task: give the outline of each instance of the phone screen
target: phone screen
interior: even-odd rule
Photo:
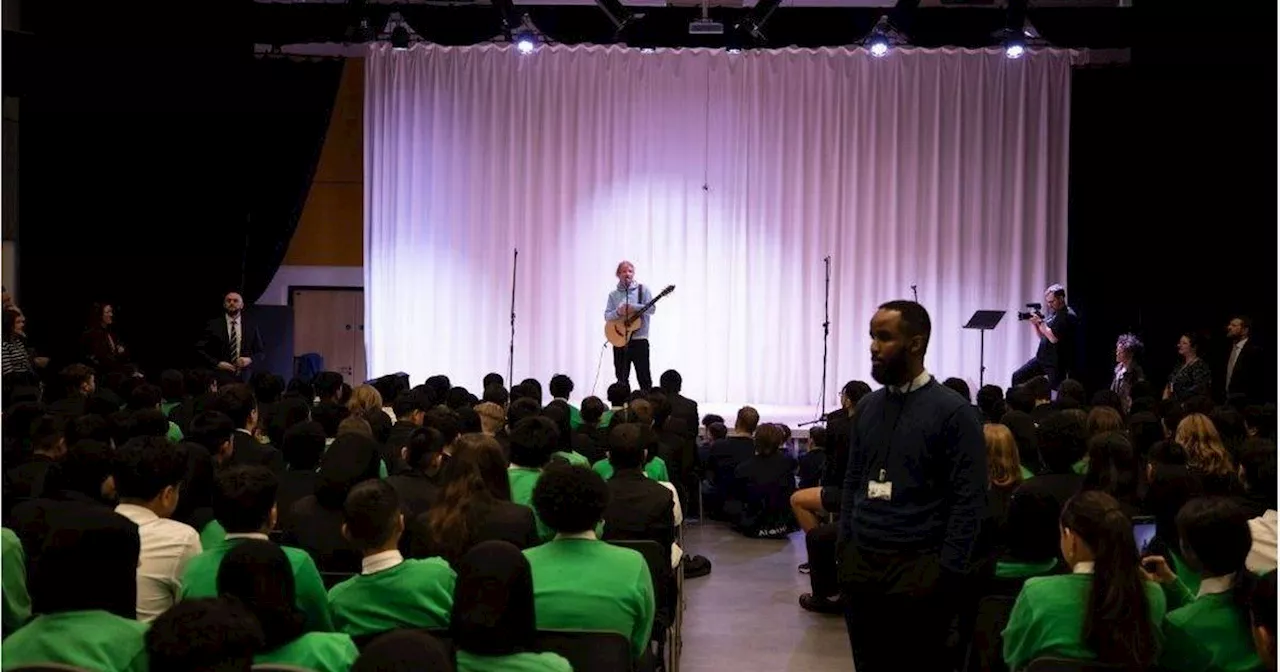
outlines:
[[[1133,518],[1132,526],[1139,557],[1143,557],[1149,553],[1149,546],[1154,539],[1156,534],[1156,523],[1154,517],[1146,516],[1139,516]]]

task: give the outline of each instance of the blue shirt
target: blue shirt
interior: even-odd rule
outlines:
[[[865,396],[858,406],[851,430],[850,455],[844,482],[839,529],[840,538],[867,549],[884,552],[902,551],[939,552],[942,568],[955,572],[966,572],[971,565],[980,522],[986,511],[987,466],[985,440],[980,422],[964,399],[928,377],[927,382],[913,384],[908,392],[883,388]],[[889,500],[869,497],[868,482],[872,480],[893,483]]]
[[[609,293],[604,316],[605,320],[609,321],[618,320],[621,316],[617,313],[619,307],[625,304],[631,304],[637,306],[642,306],[652,300],[652,295],[649,289],[642,284],[634,284],[629,288],[623,290],[620,286]],[[651,307],[641,316],[642,324],[638,330],[633,333],[631,339],[647,339],[651,316],[655,311],[657,307]]]

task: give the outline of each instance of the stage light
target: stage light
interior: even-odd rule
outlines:
[[[1010,59],[1019,59],[1025,52],[1025,46],[1019,42],[1006,43],[1005,49],[1006,57]]]
[[[645,47],[640,49],[641,54],[652,54],[656,53],[656,49],[649,47]]]
[[[888,14],[881,16],[870,32],[857,43],[869,50],[873,57],[880,58],[887,56],[892,47],[908,45],[909,43],[905,36],[895,25]]]
[[[530,35],[521,35],[516,38],[516,47],[518,52],[522,54],[530,54],[534,52],[536,48],[536,42],[534,37]]]
[[[879,58],[888,54],[889,48],[887,41],[881,39],[874,41],[870,44],[869,49],[872,56]]]

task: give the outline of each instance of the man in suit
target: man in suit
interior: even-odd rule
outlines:
[[[1264,360],[1265,354],[1260,346],[1250,341],[1251,319],[1243,315],[1233,317],[1229,322],[1226,329],[1231,345],[1225,364],[1222,393],[1226,402],[1242,406],[1266,402],[1270,396],[1266,379],[1268,366]]]
[[[197,346],[200,357],[211,367],[230,372],[243,377],[256,361],[261,361],[265,349],[260,331],[243,317],[244,300],[238,292],[229,292],[223,298],[224,315],[208,322]]]

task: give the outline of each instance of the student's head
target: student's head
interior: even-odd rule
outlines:
[[[604,413],[607,409],[603,401],[599,397],[591,396],[583,400],[580,410],[580,415],[583,425],[589,428],[595,427],[599,424]]]
[[[1145,461],[1155,443],[1163,440],[1163,431],[1159,419],[1155,414],[1148,412],[1138,412],[1130,415],[1127,421],[1127,430],[1129,438],[1139,458]]]
[[[68,449],[65,457],[56,470],[51,470],[45,484],[46,492],[53,492],[61,489],[86,495],[97,501],[105,503],[113,502],[116,496],[112,471],[114,467],[114,451],[105,443],[86,439],[79,441]]]
[[[486,434],[493,435],[505,425],[506,421],[506,413],[504,408],[500,405],[496,403],[485,401],[475,406],[474,410],[480,421],[480,431]]]
[[[1094,568],[1083,630],[1084,640],[1098,654],[1099,662],[1122,665],[1130,669],[1147,669],[1154,661],[1157,645],[1150,618],[1143,578],[1140,573],[1138,553],[1130,519],[1112,496],[1098,491],[1084,491],[1072,497],[1064,506],[1060,519],[1062,554],[1070,566],[1092,561]]]
[[[646,459],[646,453],[640,425],[633,423],[626,423],[615,427],[610,430],[608,437],[608,459],[616,472],[628,469],[642,469]]]
[[[754,407],[748,406],[744,406],[739,409],[736,417],[734,429],[738,432],[749,435],[754,433],[759,425],[760,419],[759,413]]]
[[[339,424],[337,433],[337,437],[349,435],[356,435],[368,438],[372,440],[374,438],[372,428],[369,422],[365,418],[360,415],[350,415],[342,420]]]
[[[180,485],[187,470],[187,457],[184,449],[160,437],[137,437],[127,442],[116,451],[113,475],[117,496],[122,503],[135,504],[149,508],[162,518],[170,518],[178,507]]]
[[[1117,431],[1112,431],[1093,436],[1088,442],[1088,464],[1082,488],[1089,490],[1098,490],[1106,492],[1121,501],[1136,502],[1144,470],[1133,449],[1132,445],[1126,435]]]
[[[660,377],[659,382],[660,389],[669,395],[676,395],[681,392],[683,382],[681,374],[672,368],[663,372]]]
[[[346,434],[340,436],[331,444],[322,457],[317,475],[315,490],[316,501],[322,507],[331,511],[341,511],[348,494],[356,485],[367,480],[379,478],[382,464],[381,447],[370,438],[354,434]]]
[[[360,655],[351,667],[350,672],[418,672],[425,669],[434,672],[454,672],[453,652],[438,639],[421,630],[394,630],[378,637],[361,649]]]
[[[527,418],[539,416],[541,409],[533,399],[527,398],[521,398],[512,402],[507,410],[506,419],[507,427],[512,429],[521,421]]]
[[[1008,535],[1007,556],[1011,561],[1027,563],[1040,563],[1056,559],[1061,555],[1059,530],[1060,508],[1058,500],[1048,491],[1017,487],[1010,498],[1007,522]]]
[[[923,370],[923,364],[931,333],[931,319],[923,306],[913,301],[898,300],[882,304],[874,315],[870,323],[872,376],[879,383],[885,385],[905,385]]]
[[[606,391],[606,396],[612,408],[618,408],[624,406],[630,394],[630,389],[628,383],[618,382],[609,385]]]
[[[771,423],[767,423],[758,427],[753,437],[755,454],[760,457],[772,457],[779,452],[786,438],[786,433],[781,425]]]
[[[383,479],[372,479],[359,484],[352,489],[343,507],[343,536],[365,555],[395,548],[404,530],[404,518],[400,506],[400,501],[395,489]]]
[[[1205,578],[1245,572],[1245,560],[1252,545],[1252,539],[1248,524],[1249,515],[1234,499],[1220,496],[1208,496],[1192,498],[1179,511],[1176,520],[1183,558]]]
[[[483,541],[467,551],[456,565],[458,571],[451,622],[451,632],[456,648],[467,653],[493,656],[533,650],[536,625],[532,573],[528,560],[516,546],[504,541]]]
[[[152,622],[145,636],[148,659],[148,669],[152,672],[249,672],[253,663],[253,655],[263,648],[264,638],[261,627],[251,613],[238,600],[219,598],[184,599],[173,605]]]
[[[1086,436],[1093,437],[1104,433],[1121,431],[1125,429],[1123,419],[1118,411],[1108,406],[1095,406],[1089,410],[1086,419]]]
[[[999,422],[1001,418],[1008,410],[1003,391],[998,385],[985,385],[978,389],[976,397],[976,404],[987,422]]]
[[[433,428],[440,432],[445,445],[452,445],[460,434],[459,419],[455,412],[446,407],[437,406],[427,411],[424,417],[423,426]]]
[[[827,431],[825,427],[821,426],[815,426],[810,428],[809,436],[810,450],[820,450],[827,447]]]
[[[1022,478],[1017,444],[1010,429],[1002,424],[986,423],[983,428],[988,460],[989,483],[995,486],[1006,487],[1021,482]]]
[[[957,377],[949,377],[942,382],[942,385],[956,392],[963,397],[966,403],[971,403],[972,399],[970,389],[968,383],[962,379]]]
[[[401,449],[401,457],[412,470],[426,473],[437,467],[444,450],[445,442],[442,434],[437,430],[431,427],[418,427],[410,435],[408,444]]]
[[[363,384],[353,388],[351,396],[347,403],[347,407],[353,415],[362,413],[367,410],[372,409],[380,409],[383,404],[382,396],[376,388],[371,385]]]
[[[475,513],[487,509],[496,501],[510,501],[510,483],[507,473],[507,466],[500,446],[492,436],[470,434],[460,437],[454,456],[446,462],[441,474],[441,490],[436,502],[426,513],[427,525],[442,557],[453,563],[465,552],[471,542]]]
[[[258,417],[257,403],[252,389],[246,384],[237,383],[224,387],[220,387],[211,410],[217,410],[227,415],[237,429],[252,430],[256,425]]]
[[[1276,587],[1277,575],[1276,571],[1271,571],[1259,578],[1254,585],[1250,600],[1250,622],[1256,649],[1260,657],[1272,671],[1277,668],[1276,632],[1277,605],[1276,600]]]
[[[29,570],[29,587],[33,614],[50,614],[75,611],[103,610],[132,620],[136,617],[137,600],[136,581],[140,550],[140,539],[137,525],[111,510],[100,507],[84,507],[68,525],[58,525],[49,530]]]
[[[262,466],[235,466],[226,469],[218,475],[213,503],[214,516],[227,533],[265,533],[272,529],[276,521],[276,499],[278,488],[278,481],[271,470]]]
[[[572,439],[570,413],[567,403],[559,400],[555,400],[542,409],[541,415],[549,420],[555,425],[557,432],[556,451],[570,451]]]
[[[1175,438],[1187,451],[1188,465],[1192,470],[1202,475],[1215,476],[1234,474],[1235,469],[1217,430],[1208,416],[1198,413],[1192,413],[1185,416],[1177,425]]]
[[[1275,444],[1271,440],[1254,437],[1244,442],[1240,455],[1240,472],[1241,480],[1251,497],[1269,509],[1277,509],[1277,452]]]
[[[566,375],[562,374],[553,375],[549,383],[549,390],[553,398],[567,399],[574,389],[573,381]]]
[[[290,427],[284,434],[281,446],[281,450],[289,469],[300,471],[314,471],[319,464],[321,458],[325,451],[326,439],[323,427],[319,423],[312,421],[305,421]]]
[[[589,468],[569,465],[555,465],[543,471],[535,486],[532,498],[533,508],[544,523],[558,534],[575,534],[593,530],[602,517],[609,499],[609,489],[602,477]]]
[[[510,431],[510,458],[513,465],[532,468],[540,468],[546,465],[555,449],[558,439],[558,432],[551,420],[541,416],[525,418],[514,425]]]
[[[1048,403],[1051,398],[1052,388],[1049,380],[1043,376],[1037,376],[1023,384],[1024,389],[1030,394],[1033,404],[1038,405],[1042,403]]]
[[[321,401],[312,409],[312,419],[319,423],[325,431],[326,437],[333,438],[337,436],[342,422],[349,414],[347,407],[332,401]]]
[[[419,395],[407,391],[399,394],[393,402],[393,410],[399,422],[406,422],[415,425],[422,426],[426,410]]]
[[[1075,413],[1064,411],[1056,411],[1051,413],[1038,425],[1036,433],[1040,456],[1046,468],[1053,473],[1070,473],[1073,464],[1084,457],[1086,450],[1085,424]]]
[[[482,394],[482,401],[489,403],[493,403],[501,407],[505,407],[508,403],[510,399],[510,395],[505,387],[501,385],[486,385]]]
[[[248,539],[239,542],[228,552],[220,564],[217,576],[217,588],[220,596],[236,598],[252,612],[262,629],[264,637],[263,650],[271,651],[293,641],[305,633],[304,615],[296,606],[296,586],[291,563],[283,550],[277,545],[267,541]]]
[[[232,451],[231,440],[236,427],[233,422],[226,414],[216,411],[206,411],[195,416],[191,421],[186,439],[204,446],[209,453],[216,461],[221,462],[231,455]]]

